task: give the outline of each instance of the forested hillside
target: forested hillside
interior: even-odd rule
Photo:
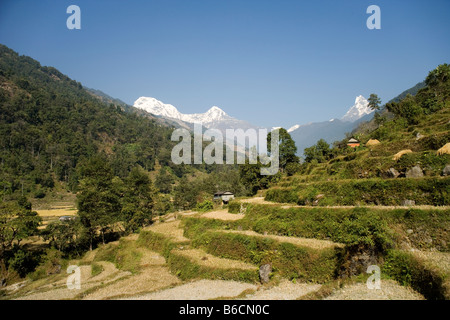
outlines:
[[[54,68],[41,66],[37,61],[25,56],[21,56],[4,46],[0,46],[0,128],[1,164],[0,179],[2,186],[0,192],[7,195],[23,188],[23,193],[36,192],[40,189],[52,188],[56,181],[65,181],[70,190],[74,190],[78,182],[77,164],[97,153],[103,153],[109,157],[115,175],[122,177],[126,175],[132,167],[138,164],[147,170],[152,170],[157,159],[162,163],[169,163],[172,143],[170,139],[171,129],[144,118],[125,113],[113,105],[106,105],[85,91],[80,83],[70,79]]]

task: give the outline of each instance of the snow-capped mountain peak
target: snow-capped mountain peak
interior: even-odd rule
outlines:
[[[160,116],[181,120],[181,113],[177,109],[177,108],[172,105],[168,104],[164,104],[164,103],[154,98],[150,97],[139,97],[134,103],[134,107],[144,110],[155,115]]]
[[[342,121],[353,122],[359,119],[368,114],[372,113],[375,110],[373,110],[368,106],[369,102],[361,95],[357,96],[354,104],[341,119]]]
[[[289,133],[299,128],[301,126],[297,124],[293,126],[286,131]]]
[[[170,118],[187,122],[192,123],[197,123],[201,122],[206,124],[212,122],[216,121],[227,120],[231,118],[223,110],[216,106],[211,107],[206,113],[186,114],[179,112],[177,108],[170,104],[166,104],[154,98],[150,97],[139,97],[134,103],[134,107],[144,110],[155,115]]]
[[[212,106],[206,113],[203,114],[211,121],[220,120],[228,116],[223,110],[216,106]]]

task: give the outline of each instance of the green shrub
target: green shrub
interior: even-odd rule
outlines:
[[[338,181],[320,181],[312,183],[301,183],[291,187],[275,187],[268,190],[266,194],[266,200],[282,203],[297,203],[302,205],[312,201],[314,196],[320,193],[325,195],[325,199],[328,199],[327,204],[342,205],[355,205],[366,204],[370,205],[374,204],[379,205],[400,205],[403,200],[407,199],[414,200],[417,205],[450,205],[450,178],[445,178],[428,177],[419,179],[404,179],[400,178],[387,180],[378,178]]]
[[[94,261],[106,261],[114,263],[115,262],[118,251],[118,246],[114,244],[105,244],[107,245],[100,246],[98,249],[96,254],[94,258]]]
[[[213,209],[214,208],[214,204],[209,200],[205,200],[202,202],[197,204],[196,209],[197,211],[201,212],[205,212]]]
[[[241,203],[237,201],[230,201],[228,205],[228,212],[231,213],[240,213],[241,207]]]
[[[170,252],[175,246],[169,239],[160,234],[150,231],[141,231],[136,244],[141,247],[144,247],[150,250],[156,251],[160,253],[167,258]]]
[[[184,231],[184,236],[188,238],[192,238],[196,236],[194,235],[200,234],[212,229],[223,229],[221,230],[235,229],[238,223],[234,221],[227,221],[215,219],[205,219],[199,218],[187,217],[183,219],[182,224]]]
[[[23,249],[17,249],[9,260],[8,263],[10,267],[18,273],[20,277],[25,277],[29,273],[35,270],[40,260],[40,256],[30,251],[27,251]]]
[[[104,270],[102,265],[101,265],[97,263],[92,263],[91,266],[91,275],[94,276],[98,275],[99,274]]]
[[[199,235],[193,240],[193,246],[204,248],[208,253],[225,258],[234,259],[240,259],[256,265],[260,265],[268,263],[272,264],[273,269],[281,275],[293,279],[301,279],[305,281],[324,282],[333,279],[338,260],[334,249],[316,250],[305,247],[301,247],[288,243],[279,242],[269,238],[256,237],[238,234],[210,231]]]
[[[240,281],[254,283],[258,281],[259,276],[257,270],[222,269],[203,266],[195,263],[183,255],[172,252],[169,257],[167,262],[172,273],[176,274],[182,281],[193,279],[207,279],[211,280],[216,279],[222,279]]]
[[[34,194],[34,198],[39,199],[41,199],[45,197],[46,195],[45,191],[41,189],[38,189]]]

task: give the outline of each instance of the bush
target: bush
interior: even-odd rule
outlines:
[[[414,200],[419,205],[450,205],[450,196],[448,190],[450,190],[450,179],[433,178],[413,179],[394,179],[388,180],[377,178],[363,179],[343,181],[322,181],[311,183],[301,183],[297,184],[293,187],[276,187],[269,189],[266,193],[266,200],[282,203],[296,203],[302,205],[312,201],[317,194],[324,194],[327,205],[359,205],[366,204],[370,205],[374,204],[379,205],[401,205],[401,202],[406,199]],[[434,160],[430,158],[430,162],[434,166],[441,161]],[[325,202],[319,202],[320,205]]]
[[[35,269],[39,263],[40,257],[32,252],[21,249],[17,249],[12,258],[10,258],[8,262],[10,267],[18,273],[20,277],[25,277],[29,273],[35,270]]]
[[[234,259],[239,259],[256,265],[260,265],[268,263],[272,265],[274,271],[290,279],[301,279],[306,281],[323,282],[330,280],[334,277],[335,270],[338,262],[337,253],[334,249],[329,249],[317,250],[306,247],[302,247],[287,243],[279,242],[269,238],[256,237],[239,234],[209,231],[209,232],[198,234],[193,241],[193,246],[204,248],[208,253],[225,258]]]
[[[45,197],[46,195],[46,194],[42,189],[38,189],[34,194],[34,198],[39,199],[41,199]]]
[[[34,272],[28,274],[28,277],[33,280],[41,279],[48,275],[52,274],[56,274],[61,272],[67,264],[67,260],[63,260],[61,252],[55,249],[48,249],[42,257],[41,255],[40,263]]]
[[[230,201],[228,205],[228,212],[231,213],[240,213],[241,207],[241,203],[237,201]]]
[[[205,200],[202,202],[197,204],[196,209],[196,210],[200,212],[205,212],[214,209],[214,207],[213,203],[209,200]]]
[[[98,275],[99,274],[104,270],[102,265],[101,265],[97,263],[92,263],[91,266],[91,275],[94,276]]]

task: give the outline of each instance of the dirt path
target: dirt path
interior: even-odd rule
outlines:
[[[129,296],[153,291],[182,283],[177,277],[170,273],[165,260],[162,256],[155,252],[140,248],[143,254],[140,263],[141,269],[138,273],[119,280],[109,285],[96,290],[83,297],[84,300],[90,300],[113,299],[120,297]]]
[[[317,291],[321,288],[321,284],[295,283],[284,278],[277,286],[267,288],[261,287],[259,290],[252,294],[249,294],[243,299],[248,300],[294,300],[299,298],[309,293]]]
[[[171,288],[129,298],[135,300],[201,300],[216,299],[222,297],[237,297],[245,291],[252,290],[256,290],[257,286],[253,284],[237,282],[238,281],[210,280],[199,280],[190,282]]]
[[[191,240],[183,236],[183,230],[180,226],[181,220],[173,220],[175,221],[165,222],[161,222],[157,223],[143,229],[146,230],[151,231],[162,234],[165,236],[167,236],[176,242],[188,242]]]
[[[215,219],[231,221],[239,220],[243,218],[245,216],[242,214],[238,214],[228,213],[227,208],[223,210],[212,211],[202,214],[204,215],[201,215],[202,218]]]
[[[188,258],[198,264],[207,267],[222,269],[230,269],[253,270],[257,270],[258,268],[257,266],[237,260],[227,259],[214,256],[207,253],[200,249],[189,249],[185,250],[174,250],[174,253],[184,256]]]
[[[391,280],[381,280],[381,289],[368,289],[366,283],[359,283],[350,285],[336,291],[326,298],[324,300],[424,300],[424,297],[410,288],[402,286]]]
[[[319,250],[328,248],[341,247],[345,245],[326,240],[321,240],[310,238],[290,237],[286,236],[268,235],[264,235],[253,231],[247,230],[242,231],[234,230],[217,230],[218,232],[233,233],[241,234],[251,236],[265,238],[269,238],[281,242],[285,242],[300,246],[304,246]]]
[[[108,285],[120,279],[125,278],[132,274],[128,272],[118,270],[111,262],[96,262],[103,266],[103,271],[99,274],[95,276],[91,276],[91,266],[80,266],[81,274],[81,289],[69,289],[67,286],[67,276],[69,275],[63,277],[57,281],[40,286],[17,298],[17,300],[50,300],[73,299],[87,291],[93,290],[95,287]]]

